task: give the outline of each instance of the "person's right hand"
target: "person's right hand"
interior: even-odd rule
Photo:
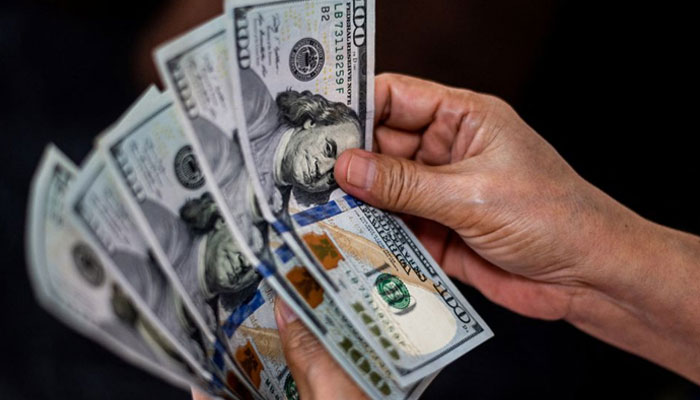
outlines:
[[[579,287],[590,280],[591,258],[603,238],[605,218],[602,214],[632,220],[636,217],[580,178],[565,161],[504,102],[494,97],[446,87],[434,83],[397,75],[382,75],[377,78],[375,146],[381,155],[357,150],[344,153],[336,163],[336,179],[345,191],[375,206],[423,218],[410,222],[420,240],[448,273],[475,286],[492,300],[527,316],[549,319],[566,318]]]
[[[491,300],[523,315],[546,319],[566,319],[595,336],[646,357],[700,381],[700,349],[691,337],[700,337],[697,319],[699,278],[689,285],[688,277],[698,277],[698,238],[655,225],[641,218],[581,178],[511,107],[497,98],[399,75],[380,75],[376,80],[375,154],[358,149],[342,153],[335,166],[335,179],[347,193],[375,206],[416,217],[408,221],[417,236],[447,273],[474,286]],[[680,321],[670,315],[681,315]],[[665,270],[658,268],[663,261]]]

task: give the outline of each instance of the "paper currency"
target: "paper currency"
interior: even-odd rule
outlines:
[[[220,214],[218,206],[212,195],[210,186],[203,177],[191,144],[185,136],[176,115],[174,99],[169,93],[164,93],[143,116],[143,121],[113,132],[103,140],[110,161],[121,181],[124,195],[128,197],[134,216],[141,223],[148,241],[153,243],[156,256],[169,269],[183,291],[192,302],[198,314],[202,316],[209,331],[224,338],[223,342],[252,385],[266,398],[282,398],[283,382],[291,378],[282,353],[273,313],[274,293],[246,259]]]
[[[161,74],[170,88],[178,93],[177,99],[189,124],[188,136],[193,138],[193,146],[202,157],[202,170],[206,178],[217,183],[217,187],[211,190],[218,193],[226,207],[222,208],[224,216],[244,234],[248,245],[257,259],[269,264],[275,262],[270,251],[267,225],[257,213],[254,197],[240,149],[236,138],[235,125],[227,111],[233,109],[230,99],[230,78],[228,74],[226,48],[223,43],[224,21],[218,18],[164,46],[157,53],[157,61]],[[338,361],[373,398],[385,397],[403,399],[420,392],[413,387],[408,390],[402,390],[396,386],[386,370],[378,367],[376,359],[369,354],[358,359],[347,343],[355,343],[355,348],[362,348],[363,342],[332,304],[325,300],[320,307],[315,303],[313,308],[306,303],[304,285],[311,277],[306,274],[303,281],[290,281],[304,268],[293,258],[285,257],[286,263],[297,267],[290,277],[281,277],[273,271],[268,271],[268,280],[283,296],[290,305],[314,331]],[[329,328],[320,321],[339,321]],[[290,387],[285,381],[284,387]]]
[[[127,359],[180,386],[192,385],[223,398],[297,399],[296,385],[284,358],[272,308],[278,296],[288,304],[368,397],[402,400],[418,398],[440,369],[493,335],[490,330],[400,219],[356,200],[339,189],[333,178],[334,162],[343,151],[356,147],[371,148],[374,110],[374,0],[226,0],[224,14],[161,47],[156,54],[157,67],[168,90],[162,94],[152,85],[121,120],[96,138],[97,148],[80,173],[57,150],[49,150],[34,181],[27,236],[28,256],[36,293],[50,311]]]
[[[292,228],[316,267],[310,270],[329,295],[386,364],[400,385],[406,386],[434,372],[490,337],[491,332],[406,227],[390,215],[363,204],[339,190],[333,178],[333,168],[338,155],[348,148],[370,146],[373,114],[373,61],[374,1],[279,1],[261,2],[227,1],[226,11],[231,33],[231,48],[235,48],[233,83],[241,143],[263,214],[271,222]],[[290,240],[290,246],[299,256],[304,257]]]
[[[275,263],[279,276],[283,276],[286,284],[294,288],[305,301],[301,312],[295,310],[327,349],[353,378],[369,397],[376,399],[417,399],[437,374],[433,374],[415,383],[400,388],[391,372],[383,362],[331,299],[325,295],[325,291],[304,266],[299,263],[291,250],[272,229],[270,235],[270,248],[274,250]]]
[[[182,299],[155,260],[152,252],[130,215],[118,190],[114,178],[107,169],[102,153],[96,152],[90,158],[79,175],[68,196],[68,202],[72,219],[77,227],[91,242],[106,268],[110,269],[123,288],[125,293],[134,300],[133,307],[156,329],[161,332],[164,339],[188,364],[195,371],[210,383],[211,387],[224,390],[222,382],[232,382],[230,375],[237,373],[226,368],[225,362],[218,362],[223,356],[216,353],[199,328],[193,321],[193,315],[185,306]],[[238,390],[235,397],[248,397],[235,385],[230,385]]]
[[[265,221],[258,215],[254,195],[237,140],[233,98],[229,72],[230,70],[227,44],[225,18],[221,16],[161,47],[156,53],[156,63],[161,76],[176,98],[185,127],[185,133],[202,160],[202,171],[213,184],[212,195],[235,207],[228,207],[236,212],[231,213],[235,224],[231,224],[247,245],[248,257],[254,258],[253,253],[259,253],[264,247],[265,238],[261,233],[265,228]]]
[[[363,324],[377,339],[377,343],[382,346],[403,382],[410,382],[419,377],[438,370],[492,336],[492,332],[404,224],[398,218],[349,197],[343,197],[311,211],[325,213],[330,209],[334,209],[312,223],[303,226],[310,214],[302,212],[293,216],[298,232],[321,264],[324,272],[345,302],[356,314],[355,324]]]
[[[129,306],[130,300],[119,284],[104,267],[93,249],[72,225],[66,212],[66,194],[79,170],[56,148],[50,145],[45,152],[32,184],[27,233],[27,254],[35,292],[42,305],[57,317],[87,336],[99,342],[124,359],[178,386],[185,388],[193,385],[202,387],[204,382],[192,373],[177,355],[160,345],[163,341],[158,337],[158,333]]]

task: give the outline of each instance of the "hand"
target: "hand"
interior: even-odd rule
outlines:
[[[632,220],[635,216],[581,179],[552,148],[539,136],[504,102],[496,98],[398,75],[383,75],[377,78],[375,146],[381,155],[355,150],[342,154],[336,165],[336,181],[349,193],[378,207],[421,217],[409,221],[419,238],[447,273],[475,286],[493,301],[527,316],[548,319],[566,318],[577,293],[590,280],[590,257],[599,240],[600,226],[606,219],[604,213]]]
[[[335,179],[346,192],[372,205],[405,214],[416,235],[447,273],[474,286],[491,300],[523,315],[546,319],[566,319],[583,330],[606,341],[648,358],[700,383],[700,313],[700,239],[646,221],[579,177],[571,167],[503,101],[493,97],[399,75],[380,75],[376,80],[375,153],[351,149],[340,156],[335,167]]]
[[[366,398],[364,394],[344,371],[333,359],[318,340],[303,324],[292,310],[282,301],[278,299],[275,305],[275,315],[286,360],[296,384],[301,400],[326,399],[362,399]]]
[[[522,314],[543,319],[565,319],[592,335],[656,362],[700,383],[700,295],[700,238],[665,228],[644,220],[579,177],[557,153],[506,104],[497,98],[398,75],[381,75],[376,78],[375,101],[376,109],[375,148],[380,154],[351,149],[341,155],[335,167],[335,179],[347,193],[378,207],[404,213],[417,236],[447,273],[477,288],[493,301]],[[302,399],[344,396],[351,398],[364,396],[303,326],[277,306],[277,318],[287,358]]]
[[[282,300],[278,299],[275,305],[275,316],[287,364],[296,383],[300,399],[304,400],[325,399],[366,399],[365,395],[335,362],[315,336],[299,321],[297,316]],[[193,388],[192,390],[193,400],[210,400],[210,398]]]

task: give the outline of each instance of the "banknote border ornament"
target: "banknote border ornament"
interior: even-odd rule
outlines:
[[[325,52],[320,42],[311,37],[307,37],[299,40],[293,47],[290,53],[289,62],[290,70],[293,76],[299,81],[306,82],[316,78],[321,72],[325,63]],[[316,60],[315,65],[309,64],[302,66],[299,62],[302,57],[308,60],[309,53],[312,59]]]

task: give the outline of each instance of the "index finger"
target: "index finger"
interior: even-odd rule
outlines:
[[[405,131],[418,131],[425,128],[438,118],[439,114],[443,111],[450,113],[458,112],[467,113],[474,107],[476,94],[465,90],[457,90],[434,82],[398,74],[383,73],[377,76],[375,82],[375,127],[379,124],[392,128]]]

